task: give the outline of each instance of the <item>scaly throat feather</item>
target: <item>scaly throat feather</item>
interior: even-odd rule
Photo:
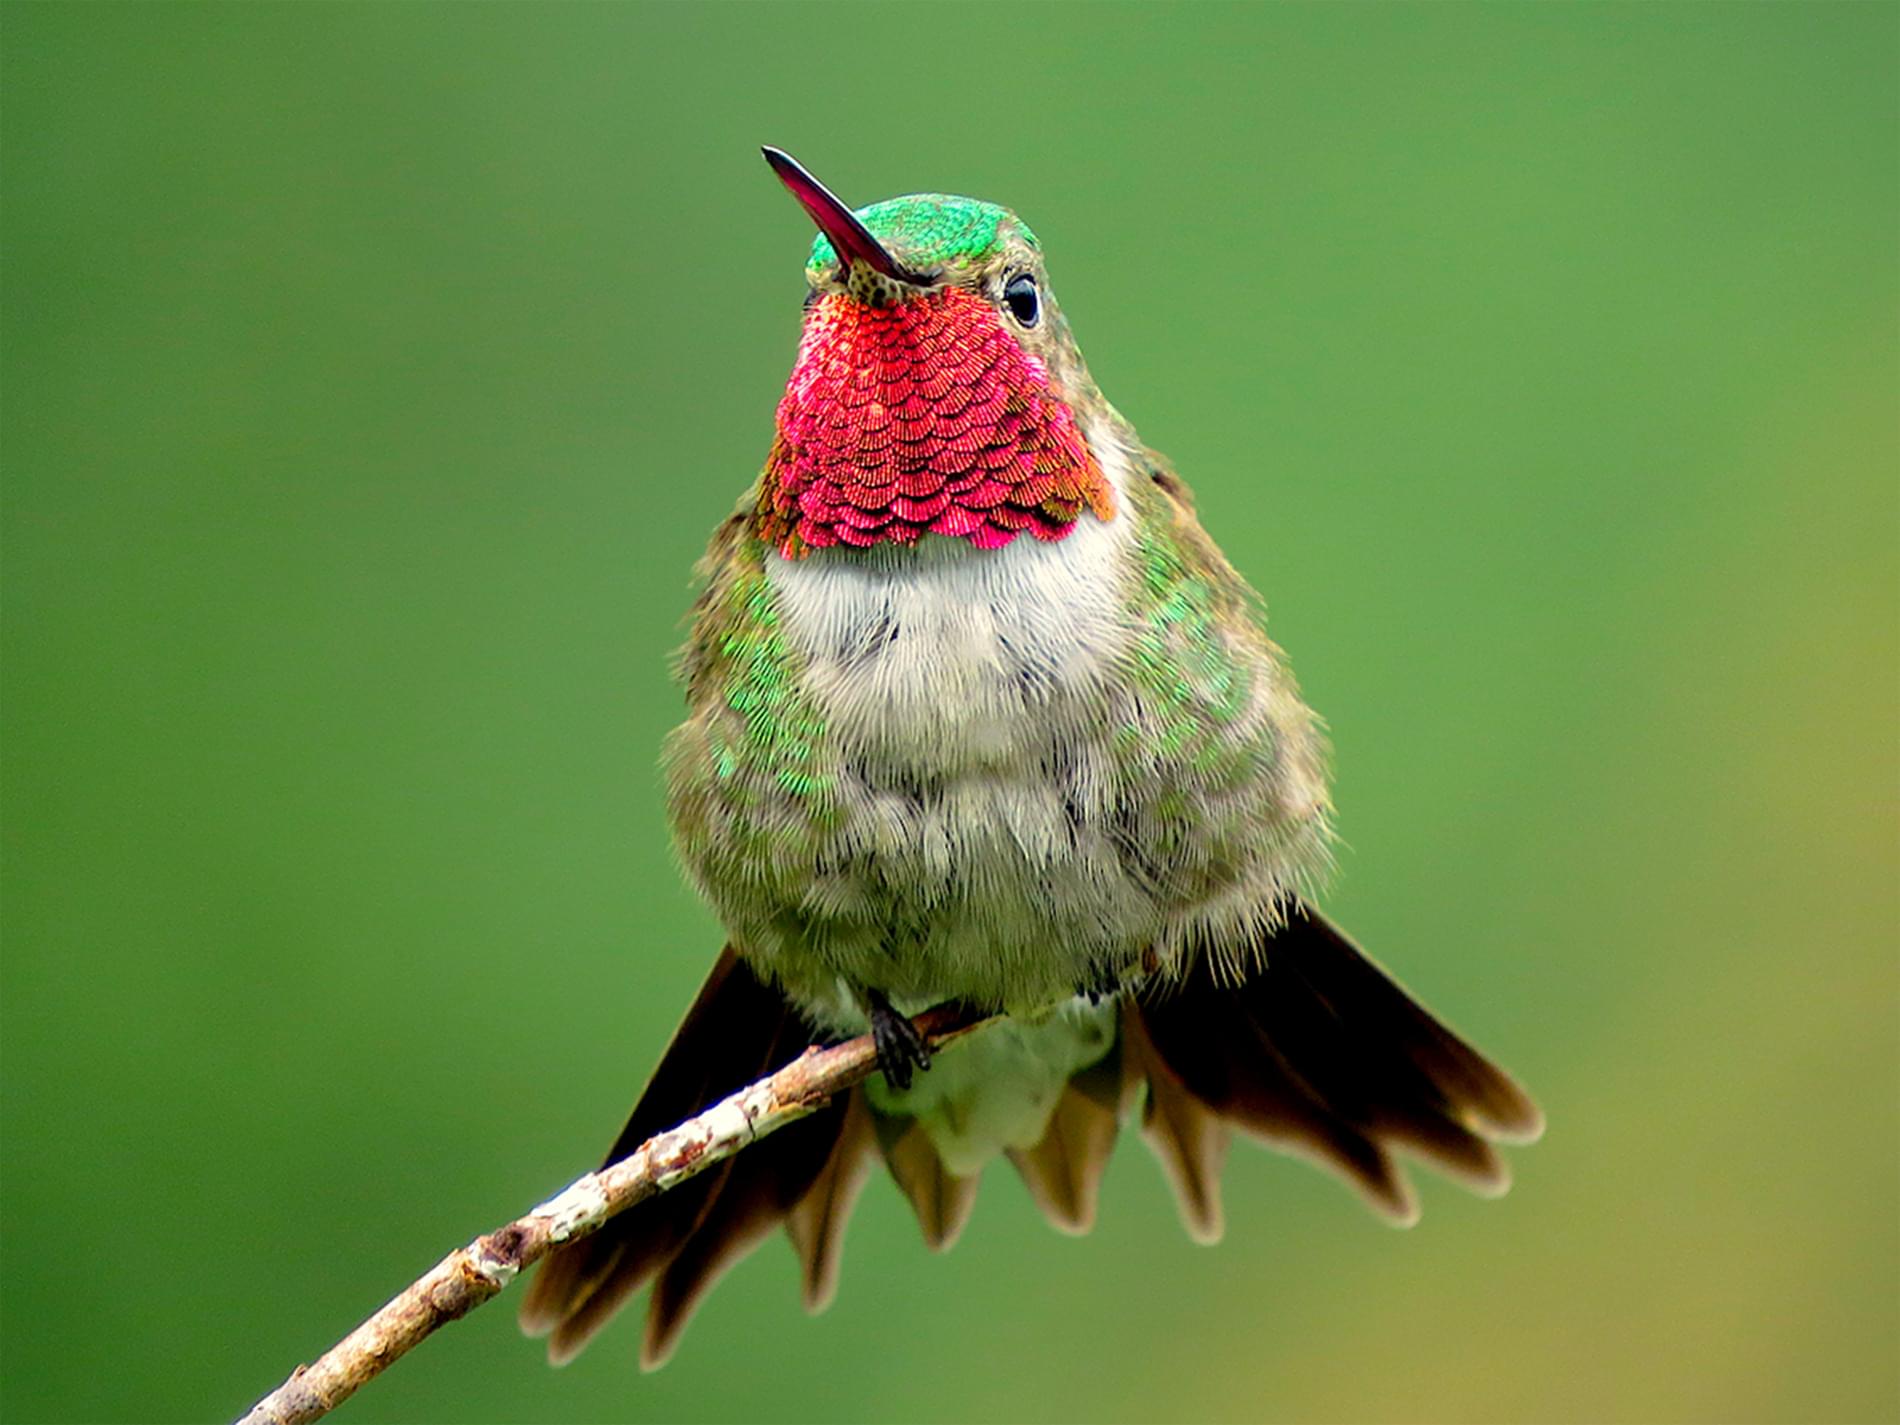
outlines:
[[[871,307],[839,292],[822,297],[810,310],[766,465],[754,526],[758,536],[792,559],[820,547],[916,543],[927,531],[966,540],[982,549],[1000,548],[1025,531],[1041,540],[1061,540],[1087,510],[1105,521],[1115,514],[1114,489],[1096,463],[1069,407],[1051,387],[1047,369],[1006,331],[995,308],[971,292],[951,287],[885,307]]]

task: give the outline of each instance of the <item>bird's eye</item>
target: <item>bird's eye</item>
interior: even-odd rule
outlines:
[[[1033,276],[1027,273],[1018,273],[1010,278],[1004,288],[1003,299],[1015,320],[1024,328],[1032,328],[1037,325],[1040,315],[1040,300],[1036,282]]]

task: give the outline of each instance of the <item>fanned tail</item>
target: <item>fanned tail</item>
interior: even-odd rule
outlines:
[[[1043,1035],[1070,1045],[1080,1021],[1103,1026],[1083,1068],[992,1080],[976,1059],[974,1085],[1025,1111],[1028,1133],[1003,1139],[1033,1200],[1059,1231],[1087,1232],[1120,1123],[1145,1085],[1142,1132],[1172,1183],[1187,1232],[1202,1243],[1221,1236],[1220,1174],[1233,1131],[1312,1159],[1347,1179],[1380,1213],[1401,1224],[1416,1219],[1416,1199],[1395,1155],[1414,1156],[1486,1195],[1504,1191],[1510,1176],[1494,1144],[1531,1141],[1542,1131],[1542,1115],[1515,1082],[1432,1016],[1316,911],[1294,902],[1284,923],[1241,961],[1257,967],[1235,984],[1204,958],[1179,979],[1098,1010],[1076,1003],[1082,1020],[998,1026],[1019,1047]],[[547,1336],[555,1364],[574,1357],[639,1288],[652,1281],[641,1361],[649,1369],[665,1361],[705,1291],[782,1223],[801,1261],[805,1307],[821,1311],[835,1292],[845,1226],[876,1155],[882,1155],[934,1250],[948,1249],[970,1218],[982,1161],[961,1138],[942,1150],[935,1135],[963,1114],[905,1115],[899,1099],[879,1108],[862,1086],[681,1185],[611,1220],[600,1232],[558,1249],[543,1262],[520,1311],[524,1331]],[[722,953],[606,1160],[608,1164],[796,1056],[812,1037],[798,1014],[730,949]]]

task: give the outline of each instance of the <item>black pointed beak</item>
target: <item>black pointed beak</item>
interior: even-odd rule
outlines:
[[[853,261],[861,261],[882,276],[913,285],[930,285],[931,277],[900,265],[847,206],[790,155],[772,146],[762,146],[763,155],[781,181],[799,202],[830,243],[846,270]]]

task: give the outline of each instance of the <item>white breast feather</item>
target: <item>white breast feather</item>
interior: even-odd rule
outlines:
[[[939,772],[1005,765],[1036,741],[1023,726],[1024,687],[1083,696],[1127,641],[1119,565],[1131,520],[1124,512],[1106,523],[1086,513],[1066,539],[1046,543],[1024,533],[1001,550],[979,550],[962,541],[926,535],[923,546],[833,557],[821,553],[796,560],[770,559],[767,571],[788,633],[806,656],[810,681],[835,731],[871,759],[902,761],[924,757]],[[1127,475],[1127,459],[1111,436],[1094,446],[1119,496]]]

